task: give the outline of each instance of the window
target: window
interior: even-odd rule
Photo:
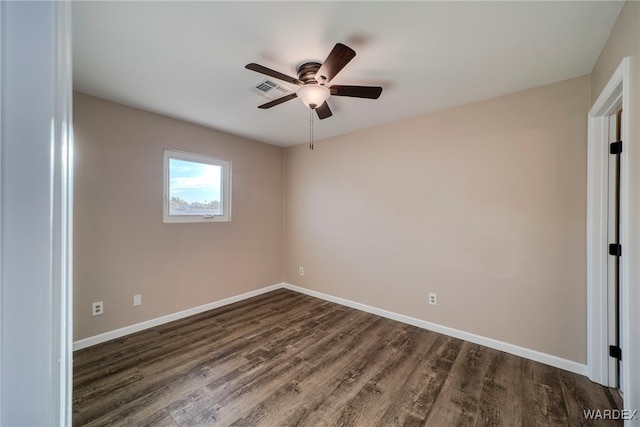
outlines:
[[[201,155],[168,150],[164,150],[164,223],[183,222],[220,222],[231,221],[231,199],[230,195],[231,165],[229,161]]]

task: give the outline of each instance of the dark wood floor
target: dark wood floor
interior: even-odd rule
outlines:
[[[73,424],[77,426],[346,426],[511,426],[618,425],[622,423],[584,420],[583,409],[613,409],[622,405],[618,397],[608,389],[592,383],[585,377],[491,349],[286,290],[278,290],[267,294],[75,352]]]

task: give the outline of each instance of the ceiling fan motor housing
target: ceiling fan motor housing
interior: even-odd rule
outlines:
[[[322,64],[315,62],[308,62],[304,63],[298,67],[298,79],[305,84],[316,84],[320,83],[316,80],[316,75]]]

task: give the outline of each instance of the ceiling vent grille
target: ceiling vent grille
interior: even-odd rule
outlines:
[[[280,98],[294,92],[293,90],[279,83],[269,79],[264,79],[266,80],[262,80],[253,86],[249,88],[250,91],[259,95],[267,99],[272,100]]]

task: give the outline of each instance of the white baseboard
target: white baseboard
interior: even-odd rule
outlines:
[[[75,351],[134,333],[177,320],[230,304],[259,295],[264,293],[283,288],[283,284],[281,283],[227,298],[203,305],[146,321],[83,339],[73,342],[73,350]]]
[[[74,351],[98,344],[170,322],[266,293],[275,290],[283,288],[325,300],[390,319],[488,347],[582,375],[586,375],[587,369],[586,365],[559,357],[463,331],[378,308],[282,282],[280,283],[189,309],[136,324],[74,342],[73,347]]]
[[[587,369],[586,365],[573,361],[493,339],[422,320],[341,298],[282,282],[281,287],[297,292],[346,306],[425,329],[481,345],[545,364],[582,375],[586,375]]]

